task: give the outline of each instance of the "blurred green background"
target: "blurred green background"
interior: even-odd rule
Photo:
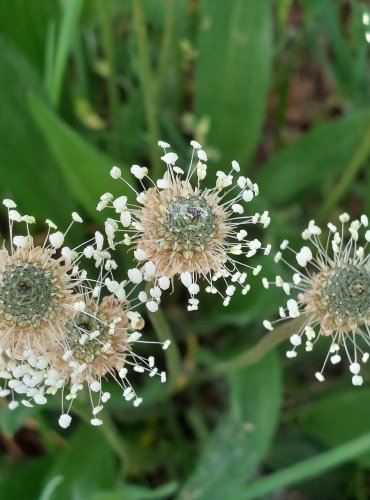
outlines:
[[[105,190],[119,194],[124,186],[109,179],[109,168],[117,163],[123,170],[133,163],[148,165],[153,176],[160,172],[158,138],[169,142],[186,165],[191,137],[202,143],[209,156],[209,170],[226,169],[232,159],[238,160],[243,171],[260,184],[261,195],[252,207],[258,211],[269,209],[273,220],[265,238],[275,245],[286,237],[298,244],[300,233],[311,217],[325,224],[345,209],[354,217],[370,211],[370,81],[369,50],[361,17],[370,7],[367,1],[348,0],[22,0],[0,1],[0,196],[14,198],[23,212],[67,226],[72,210],[80,212],[87,222],[72,235],[78,242],[105,220],[95,209],[98,198]],[[227,499],[268,498],[291,499],[366,499],[370,497],[370,370],[364,371],[366,382],[362,388],[352,388],[345,366],[330,367],[325,385],[314,380],[328,346],[324,339],[314,353],[301,352],[295,360],[285,360],[283,344],[252,367],[236,369],[232,361],[266,335],[260,325],[285,298],[263,288],[257,279],[249,296],[236,296],[227,310],[216,298],[203,297],[198,313],[186,313],[181,290],[165,299],[163,309],[182,353],[181,377],[170,394],[158,381],[137,379],[138,392],[146,398],[141,408],[132,408],[116,393],[109,403],[103,428],[92,428],[77,416],[68,433],[57,428],[58,399],[46,408],[22,409],[9,413],[3,400],[0,407],[0,498],[63,500]],[[199,372],[217,369],[225,360],[229,360],[227,373],[200,381]],[[264,274],[285,272],[265,257]],[[127,258],[121,254],[123,277]],[[148,324],[146,336],[154,335]]]

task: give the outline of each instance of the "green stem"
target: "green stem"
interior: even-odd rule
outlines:
[[[336,205],[341,198],[342,198],[360,169],[369,156],[370,152],[370,128],[368,128],[359,146],[356,150],[351,160],[345,169],[341,178],[337,185],[332,189],[331,193],[321,207],[317,216],[319,220],[323,219],[332,207]]]
[[[99,427],[106,440],[111,447],[116,453],[127,471],[129,467],[129,447],[122,437],[117,428],[108,410],[106,410],[102,418],[104,423]]]
[[[128,449],[128,445],[124,441],[113,421],[108,411],[105,411],[103,418],[104,423],[99,428],[100,431],[104,436],[107,442],[116,453],[126,470],[128,469],[128,460],[129,456]],[[91,415],[91,411],[83,403],[76,401],[72,407],[72,411],[77,415],[90,426]]]
[[[276,328],[271,332],[263,336],[261,340],[254,346],[241,354],[229,360],[218,363],[214,367],[204,371],[198,371],[190,372],[186,379],[185,374],[180,372],[180,358],[177,350],[173,356],[173,360],[167,359],[168,366],[171,366],[176,378],[180,383],[170,385],[167,390],[163,392],[159,399],[156,400],[154,404],[162,403],[171,397],[185,390],[190,387],[194,387],[206,382],[210,381],[218,377],[226,375],[232,372],[257,363],[277,346],[299,330],[303,325],[305,321],[304,316],[296,319],[289,321]],[[161,321],[159,320],[156,325],[156,331],[161,335],[161,339],[165,340],[167,336],[163,334],[166,330],[164,325],[160,327]],[[158,319],[159,311],[151,314],[152,321]],[[135,409],[136,414],[141,409]],[[166,333],[170,336],[170,331]],[[182,375],[181,379],[178,374]]]
[[[182,384],[182,366],[180,354],[175,340],[171,330],[161,309],[154,313],[149,313],[150,320],[159,340],[163,342],[170,339],[171,344],[165,352],[168,371],[169,373],[169,392],[176,392]]]
[[[195,377],[193,383],[201,383],[246,367],[255,364],[282,342],[288,339],[291,335],[299,330],[305,321],[304,317],[300,317],[291,321],[289,321],[276,328],[271,332],[265,335],[256,345],[237,356],[229,360],[218,363],[211,369],[202,373]],[[193,382],[189,379],[189,385]]]
[[[107,59],[109,70],[107,86],[112,129],[117,133],[118,127],[119,96],[118,87],[116,83],[116,60],[113,34],[110,23],[109,11],[105,0],[96,0],[97,13],[100,20],[104,50]],[[111,142],[112,150],[113,155],[117,155],[117,141],[116,136],[111,134],[112,138]]]
[[[145,15],[142,3],[142,0],[133,0],[133,24],[138,48],[140,80],[143,93],[147,125],[149,133],[150,147],[150,157],[153,170],[153,178],[161,177],[160,172],[161,165],[156,144],[159,139],[159,127],[157,119],[157,98],[156,94],[155,83],[150,64],[149,46],[146,25]]]
[[[283,488],[312,477],[354,459],[368,451],[370,448],[370,432],[361,436],[331,450],[323,453],[316,457],[309,459],[266,477],[256,481],[245,487],[245,489],[239,496],[235,496],[235,500],[250,500],[262,497],[271,493],[275,493]]]

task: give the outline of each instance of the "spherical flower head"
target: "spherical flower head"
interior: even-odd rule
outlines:
[[[177,275],[187,272],[200,276],[221,271],[227,262],[227,256],[225,247],[227,235],[231,231],[226,222],[229,213],[219,204],[219,196],[209,190],[201,191],[197,188],[193,188],[189,181],[181,181],[177,178],[167,189],[159,190],[155,188],[149,188],[146,193],[146,203],[137,215],[141,222],[142,230],[136,247],[146,253],[146,261],[153,262],[158,277],[165,276],[170,279]]]
[[[65,232],[61,232],[53,222],[47,219],[48,230],[44,242],[36,247],[28,226],[36,221],[33,217],[21,215],[16,209],[16,204],[11,200],[3,200],[8,210],[9,226],[9,240],[0,251],[0,326],[2,333],[0,337],[0,377],[4,379],[0,388],[0,396],[11,396],[9,408],[16,408],[19,403],[15,396],[22,395],[22,405],[45,404],[47,394],[54,394],[60,389],[70,388],[70,399],[74,398],[82,382],[88,382],[91,391],[100,392],[100,383],[97,379],[112,371],[122,369],[130,349],[132,335],[128,332],[142,327],[140,316],[123,307],[126,296],[123,282],[119,284],[113,280],[112,271],[117,267],[108,250],[104,248],[104,237],[98,230],[89,241],[74,248],[63,246],[68,232],[74,223],[82,223],[82,219],[76,211],[72,215],[72,220]],[[85,270],[80,268],[81,258],[92,259],[99,270],[97,279],[90,281]],[[98,300],[105,285],[114,288],[115,295],[102,301]],[[25,223],[27,235],[19,235],[15,223]],[[64,410],[60,422],[64,428],[71,419]],[[108,394],[101,394],[101,400],[107,400]],[[100,419],[94,418],[94,425]]]
[[[360,264],[343,263],[343,265],[335,268],[325,268],[314,277],[312,281],[312,290],[300,296],[300,298],[306,305],[306,309],[307,313],[313,312],[320,321],[323,326],[322,331],[322,335],[330,335],[333,331],[337,331],[347,333],[354,329],[357,330],[360,326],[370,322],[370,269],[365,268]]]
[[[0,342],[2,349],[11,349],[15,355],[19,354],[27,347],[31,348],[38,352],[43,349],[49,339],[61,340],[64,325],[70,316],[76,297],[72,292],[74,281],[72,274],[73,266],[54,256],[55,250],[51,248],[34,247],[30,237],[23,247],[17,249],[10,255],[7,250],[0,251],[0,327],[3,333]]]
[[[76,317],[69,319],[65,326],[66,349],[60,346],[49,353],[52,364],[65,379],[69,378],[75,383],[88,382],[90,383],[108,374],[121,369],[124,365],[127,352],[131,349],[128,339],[129,329],[129,321],[124,307],[114,296],[104,297],[100,304],[93,300],[88,301],[83,311],[79,312]],[[139,326],[143,327],[143,321]]]
[[[328,354],[321,370],[316,373],[316,378],[320,381],[324,380],[323,372],[328,360],[333,364],[340,363],[342,352],[347,358],[354,385],[362,385],[361,366],[359,361],[366,362],[369,356],[366,351],[370,338],[370,256],[365,250],[370,238],[370,233],[367,229],[368,221],[366,216],[351,222],[348,214],[342,214],[339,218],[340,228],[328,223],[328,234],[325,244],[321,238],[321,229],[312,220],[302,236],[306,243],[297,253],[290,249],[288,241],[282,242],[281,251],[288,249],[294,253],[299,267],[295,271],[291,282],[285,282],[279,275],[275,281],[275,285],[282,287],[288,295],[297,290],[296,297],[288,300],[286,309],[280,308],[280,319],[302,316],[302,328],[289,339],[294,348],[287,352],[287,357],[296,357],[296,348],[305,341],[306,350],[310,352],[320,337],[331,337],[331,343]],[[275,260],[288,263],[279,251]],[[273,329],[272,323],[265,321],[265,328]],[[364,243],[361,247],[361,233],[364,229]],[[269,284],[266,279],[263,283],[267,288]]]
[[[91,425],[101,425],[104,421],[96,417],[110,397],[110,393],[103,390],[103,378],[112,377],[121,388],[124,399],[138,406],[142,400],[137,394],[129,379],[131,370],[141,373],[146,372],[152,377],[158,374],[164,383],[166,379],[165,372],[158,372],[153,356],[146,358],[135,353],[135,343],[142,342],[140,330],[144,327],[144,321],[138,312],[132,309],[130,304],[127,300],[121,301],[114,295],[105,296],[102,300],[93,297],[94,292],[90,291],[83,307],[79,308],[79,313],[65,325],[66,345],[55,345],[48,353],[48,357],[59,378],[63,380],[63,391],[69,404],[66,411],[64,399],[62,403],[62,413],[58,423],[64,428],[68,427],[71,421],[69,413],[73,402],[84,387],[88,387],[92,410]],[[109,288],[115,288],[118,295],[120,288],[108,279]],[[168,348],[167,344],[163,343],[162,348]]]
[[[240,168],[237,162],[233,161],[229,172],[217,171],[214,188],[204,188],[200,185],[207,175],[207,156],[198,142],[192,140],[191,162],[186,170],[177,165],[178,156],[174,152],[168,151],[169,145],[161,140],[159,144],[165,152],[161,158],[166,168],[163,177],[155,181],[149,178],[147,169],[135,164],[130,170],[143,189],[140,193],[133,187],[139,205],[129,205],[123,195],[112,202],[108,201],[105,206],[112,206],[119,215],[119,221],[110,219],[109,231],[112,242],[133,247],[138,263],[138,269],[144,280],[154,282],[147,299],[148,308],[153,311],[153,301],[159,303],[160,299],[157,289],[164,290],[169,287],[162,287],[163,279],[173,281],[177,276],[187,288],[190,294],[188,309],[193,310],[199,306],[196,296],[200,289],[198,281],[204,278],[207,283],[206,292],[219,293],[227,306],[238,284],[244,294],[250,290],[246,282],[248,272],[258,273],[261,267],[250,265],[248,259],[262,249],[267,255],[270,246],[263,248],[258,238],[250,239],[246,227],[259,223],[266,227],[270,220],[267,212],[252,214],[248,213],[247,205],[258,193],[258,186],[239,174]],[[144,182],[146,177],[150,184],[147,189]],[[116,223],[121,225],[112,230]],[[148,273],[147,264],[152,270]],[[124,237],[118,237],[122,232]]]
[[[36,246],[29,227],[35,223],[35,217],[22,214],[16,210],[17,206],[14,201],[6,199],[2,203],[8,210],[9,233],[9,241],[3,241],[3,248],[0,252],[0,328],[2,332],[0,339],[0,347],[2,351],[8,351],[11,361],[28,362],[23,353],[32,352],[37,356],[45,356],[48,344],[63,341],[63,328],[68,319],[75,314],[74,304],[81,299],[75,287],[83,281],[83,273],[76,264],[80,254],[73,249],[63,246],[65,237],[73,223],[82,222],[81,218],[75,211],[72,215],[72,221],[65,232],[61,232],[53,222],[47,219],[48,231],[43,242]],[[19,235],[19,229],[24,233]]]

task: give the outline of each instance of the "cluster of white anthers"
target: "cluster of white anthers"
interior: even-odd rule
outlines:
[[[54,223],[47,219],[48,230],[44,241],[36,244],[29,230],[29,225],[36,223],[34,217],[20,214],[13,200],[4,200],[3,204],[7,207],[9,223],[9,245],[4,243],[0,253],[0,376],[3,380],[0,390],[0,397],[10,396],[9,408],[14,409],[21,403],[26,406],[46,403],[48,394],[62,393],[62,413],[59,422],[62,427],[67,427],[71,421],[70,408],[79,391],[87,384],[90,395],[93,416],[91,423],[99,426],[102,422],[97,415],[111,394],[102,391],[102,378],[111,375],[122,388],[124,398],[132,401],[137,406],[141,401],[128,380],[128,371],[147,372],[151,376],[158,374],[164,382],[166,376],[155,368],[154,357],[144,358],[134,353],[134,344],[141,341],[140,330],[144,323],[141,317],[134,309],[139,302],[134,295],[136,285],[127,280],[121,283],[115,282],[112,273],[118,266],[104,246],[104,236],[97,231],[91,240],[75,248],[64,246],[65,237],[74,222],[81,223],[83,219],[76,213],[72,213],[72,221],[65,232],[58,231]],[[85,270],[80,268],[81,258],[93,259],[99,271],[96,281],[89,279]],[[15,227],[19,222],[25,225],[25,234],[19,234]],[[64,397],[68,402],[68,409],[64,408]],[[168,341],[161,345],[167,349]]]
[[[111,193],[104,193],[96,209],[101,210],[106,207],[114,208],[117,218],[108,218],[105,225],[106,233],[111,247],[122,244],[133,249],[138,266],[128,271],[132,282],[148,281],[151,289],[140,293],[139,298],[152,313],[157,310],[163,291],[169,289],[174,277],[179,277],[190,293],[188,310],[197,310],[199,301],[196,297],[200,289],[198,282],[200,277],[207,282],[206,291],[213,294],[219,293],[222,297],[224,305],[228,305],[237,285],[241,286],[243,295],[249,291],[250,285],[246,283],[247,271],[257,275],[261,269],[260,265],[252,266],[247,261],[259,250],[269,253],[270,245],[263,247],[260,241],[248,233],[247,227],[259,223],[265,228],[270,223],[269,212],[250,214],[246,207],[258,194],[258,186],[248,178],[241,176],[239,164],[233,161],[229,172],[217,171],[214,188],[200,187],[207,175],[207,155],[198,142],[191,141],[192,150],[190,163],[186,170],[177,165],[178,155],[169,151],[169,144],[159,141],[164,153],[161,159],[166,167],[163,177],[155,181],[148,177],[148,168],[132,165],[131,172],[136,179],[135,185],[128,184],[135,194],[137,203],[132,204],[127,196],[123,195],[115,199]],[[125,181],[119,168],[115,166],[111,170],[111,177]]]
[[[301,236],[308,242],[297,253],[289,247],[288,241],[283,242],[275,258],[276,262],[282,261],[294,272],[291,282],[285,282],[281,276],[277,276],[274,284],[284,290],[287,296],[296,290],[297,296],[288,300],[286,308],[280,307],[280,319],[274,322],[264,321],[264,326],[269,330],[273,330],[273,325],[288,318],[302,317],[302,323],[299,331],[291,336],[292,349],[287,352],[287,357],[291,358],[296,356],[296,348],[305,342],[306,351],[311,351],[320,337],[331,337],[330,346],[321,370],[315,374],[318,381],[324,381],[323,372],[328,361],[335,365],[341,361],[341,354],[345,353],[348,360],[353,385],[362,385],[361,362],[365,363],[369,357],[367,350],[370,345],[370,254],[366,252],[370,239],[370,230],[366,229],[368,225],[368,218],[364,215],[358,220],[350,221],[349,214],[345,213],[339,217],[339,227],[329,223],[326,241],[320,240],[321,230],[312,220]],[[284,249],[295,254],[298,269],[282,256]],[[262,282],[267,289],[271,283],[265,277]],[[364,230],[364,241],[361,245],[361,230]]]

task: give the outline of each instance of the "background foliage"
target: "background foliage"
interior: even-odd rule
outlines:
[[[88,224],[72,236],[77,240],[103,222],[95,207],[101,193],[123,189],[109,178],[109,168],[116,163],[124,169],[134,163],[147,164],[155,176],[160,169],[157,139],[169,141],[182,158],[187,158],[189,137],[202,142],[214,170],[237,158],[243,170],[260,183],[261,196],[254,208],[271,210],[273,219],[267,239],[276,244],[286,237],[295,242],[309,218],[327,222],[344,209],[356,216],[370,211],[370,121],[369,50],[361,18],[367,3],[359,0],[131,0],[16,0],[0,2],[0,196],[15,198],[22,211],[65,224],[72,210],[83,213]],[[239,499],[267,497],[280,492],[279,498],[369,498],[370,437],[369,433],[370,385],[352,389],[349,378],[338,366],[321,386],[312,377],[326,348],[291,360],[284,359],[284,345],[252,366],[241,369],[232,359],[262,338],[261,320],[272,314],[281,296],[265,292],[257,279],[249,297],[235,297],[228,309],[204,296],[198,313],[184,314],[181,294],[169,296],[163,307],[181,349],[180,379],[170,381],[170,391],[153,381],[139,388],[146,398],[141,408],[133,409],[117,395],[110,402],[103,429],[85,425],[83,407],[69,433],[56,428],[58,400],[42,410],[21,408],[10,414],[3,401],[0,408],[0,498],[30,499],[138,500],[147,499]],[[202,383],[197,375],[200,368],[216,373]],[[226,360],[230,363],[222,376],[217,368]],[[264,259],[266,274],[275,266]]]

